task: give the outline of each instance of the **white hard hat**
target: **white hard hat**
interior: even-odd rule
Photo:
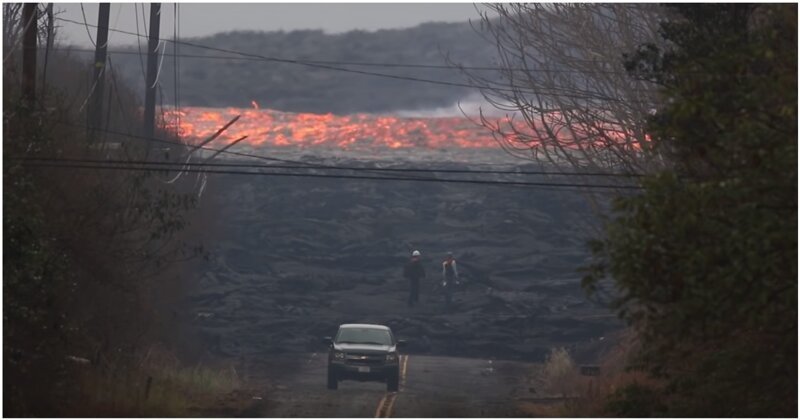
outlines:
[[[414,250],[412,253],[412,256],[420,256],[421,254],[418,250]]]

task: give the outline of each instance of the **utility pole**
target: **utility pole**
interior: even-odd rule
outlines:
[[[22,102],[31,108],[35,100],[35,91],[37,44],[37,33],[38,21],[37,17],[38,7],[38,3],[24,3],[22,16],[24,25],[23,44],[22,81]]]
[[[161,3],[152,3],[150,10],[150,22],[148,52],[148,63],[146,81],[145,103],[144,116],[144,136],[148,138],[154,137],[155,109],[155,100],[158,65],[158,53]],[[147,144],[148,153],[150,146],[150,142],[148,139]]]
[[[53,2],[47,4],[46,11],[47,19],[47,31],[46,48],[44,56],[43,72],[42,77],[42,91],[45,95],[47,88],[46,86],[47,82],[47,75],[48,61],[49,53],[52,48],[54,25]]]
[[[94,140],[96,129],[100,128],[103,111],[103,99],[105,75],[108,35],[108,29],[110,10],[110,3],[100,3],[97,30],[95,59],[94,64],[94,87],[89,115],[90,141]]]

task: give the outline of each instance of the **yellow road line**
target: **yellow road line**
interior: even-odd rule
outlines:
[[[387,418],[391,417],[393,408],[397,398],[396,399],[397,394],[395,393],[391,393],[392,397],[385,412],[385,413],[384,417]]]
[[[381,412],[387,398],[388,394],[384,394],[383,398],[380,401],[377,407],[374,418],[378,418],[381,417]]]
[[[390,417],[392,407],[396,398],[396,393],[393,392],[385,394],[383,398],[379,404],[376,413],[376,418],[386,418]]]
[[[390,418],[398,395],[395,391],[391,393],[386,393],[380,401],[376,410],[375,417],[378,418]],[[408,356],[400,356],[402,368],[401,367],[399,382],[400,380],[401,387],[405,385],[407,374]]]
[[[409,356],[407,355],[403,357],[403,364],[400,381],[402,385],[404,385],[406,381],[406,376]]]

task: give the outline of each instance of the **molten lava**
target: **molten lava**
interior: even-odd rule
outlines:
[[[240,119],[222,134],[217,141],[226,143],[246,135],[246,141],[252,146],[324,146],[350,149],[384,147],[393,148],[406,148],[419,147],[440,149],[455,148],[481,148],[498,147],[488,131],[463,117],[431,118],[404,118],[366,114],[339,116],[328,114],[289,113],[259,108],[254,101],[252,109],[228,108],[224,109],[212,108],[188,107],[165,113],[164,117],[169,128],[177,129],[182,138],[201,140],[211,136],[226,123],[236,116],[241,115]]]

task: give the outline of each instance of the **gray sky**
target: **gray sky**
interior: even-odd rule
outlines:
[[[434,21],[455,22],[479,18],[472,3],[310,3],[287,4],[283,3],[178,3],[180,36],[184,38],[202,36],[233,30],[260,30],[265,31],[307,29],[321,29],[328,33],[338,33],[356,29],[369,30],[412,27],[420,23]],[[137,33],[136,10],[138,10],[139,32],[145,34],[143,20],[149,22],[149,4],[137,3],[111,3],[110,27]],[[89,36],[94,40],[96,29],[90,26],[88,33],[86,27],[67,22],[59,21],[60,42],[87,47],[92,45]],[[175,3],[162,3],[161,37],[173,36]],[[55,9],[62,12],[59,17],[80,22],[84,21],[79,3],[55,3]],[[136,36],[110,32],[110,47],[134,44]],[[83,3],[86,23],[97,25],[98,3]]]

